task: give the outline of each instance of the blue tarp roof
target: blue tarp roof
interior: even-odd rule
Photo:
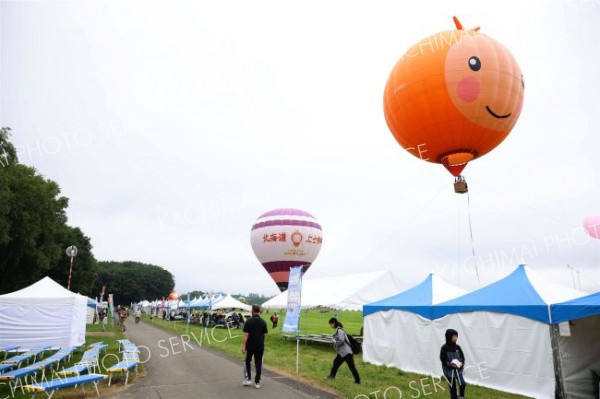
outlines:
[[[600,292],[593,294],[561,303],[552,305],[551,308],[553,322],[557,323],[596,315],[600,315]]]
[[[432,319],[432,299],[433,295],[432,282],[433,276],[430,274],[423,282],[408,290],[394,296],[375,302],[363,306],[363,317],[376,312],[394,309],[409,311],[420,315],[428,319]]]
[[[452,300],[434,306],[433,317],[438,318],[454,313],[474,311],[488,311],[512,314],[547,323],[550,323],[549,306],[540,296],[528,278],[524,266],[520,265],[513,273],[498,281],[473,292]]]

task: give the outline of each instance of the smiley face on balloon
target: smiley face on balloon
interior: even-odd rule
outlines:
[[[384,111],[387,124],[398,142],[412,154],[428,161],[442,164],[455,175],[459,174],[468,162],[489,152],[504,140],[517,122],[523,105],[524,83],[520,68],[508,50],[495,40],[479,32],[479,28],[466,31],[455,17],[456,30],[442,32],[429,36],[415,45],[398,61],[389,77],[384,93]],[[419,147],[419,153],[410,150]]]

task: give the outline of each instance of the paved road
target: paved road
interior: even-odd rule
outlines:
[[[155,399],[240,398],[246,399],[259,398],[298,398],[307,399],[311,398],[332,399],[337,397],[328,393],[264,370],[260,389],[242,386],[243,376],[242,362],[219,353],[199,346],[193,339],[184,345],[181,337],[143,322],[137,325],[128,320],[126,335],[132,342],[147,349],[142,348],[141,358],[145,361],[146,377],[138,380],[126,390],[110,398]],[[184,337],[183,342],[188,340]]]

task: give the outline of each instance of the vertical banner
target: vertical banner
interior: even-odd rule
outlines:
[[[187,318],[186,331],[186,335],[188,332],[191,319],[191,309],[190,304],[191,306],[189,291],[187,294],[187,305],[186,303],[187,309]]]
[[[109,316],[111,320],[112,325],[114,325],[114,309],[113,298],[113,294],[109,294],[108,297],[108,302]]]
[[[290,268],[288,287],[288,299],[286,313],[282,331],[288,333],[299,333],[299,324],[301,305],[302,272],[302,266]]]

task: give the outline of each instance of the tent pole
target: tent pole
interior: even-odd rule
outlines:
[[[301,313],[302,309],[300,305],[300,309],[298,315],[298,326],[296,338],[297,343],[296,348],[296,373],[300,372],[299,371],[299,352],[300,332],[300,323],[302,318]]]
[[[299,371],[299,346],[300,338],[298,333],[297,336],[297,340],[296,338],[297,343],[296,350],[297,348],[296,361],[296,373],[300,372]]]
[[[558,325],[554,324],[549,324],[550,333],[552,350],[554,369],[555,376],[556,396],[557,399],[567,399],[567,396],[565,390],[563,377],[561,363],[560,351],[559,346],[559,342]]]

